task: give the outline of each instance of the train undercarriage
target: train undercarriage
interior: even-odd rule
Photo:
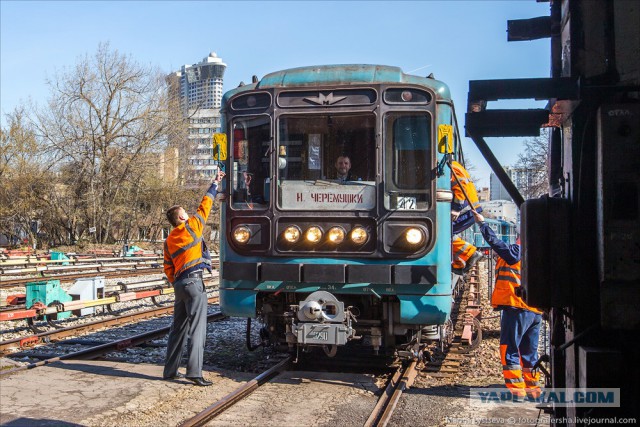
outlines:
[[[258,321],[260,325],[260,343],[252,343],[250,337],[251,319],[249,319],[247,334],[247,346],[251,351],[261,346],[270,346],[282,351],[310,351],[316,348],[321,348],[326,356],[333,358],[341,347],[363,349],[373,355],[393,356],[403,359],[421,360],[427,355],[426,346],[434,343],[443,352],[453,339],[453,323],[449,317],[440,324],[423,325],[404,323],[401,320],[399,299],[395,296],[356,295],[352,294],[334,294],[322,289],[309,294],[291,293],[260,293],[257,297]],[[461,295],[464,281],[455,279],[456,283],[452,297],[452,306],[460,302],[460,298],[454,298]]]

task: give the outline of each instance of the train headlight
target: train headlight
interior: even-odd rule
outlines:
[[[342,227],[336,226],[337,227],[333,227],[327,232],[328,239],[331,243],[335,244],[339,244],[343,242],[346,234],[344,229]]]
[[[366,230],[362,227],[356,227],[351,230],[350,237],[351,241],[356,244],[364,244],[368,239],[368,234]]]
[[[406,230],[405,235],[406,242],[412,245],[419,245],[423,243],[425,239],[424,232],[420,229],[415,227],[411,227]]]
[[[306,240],[311,243],[315,243],[319,242],[322,238],[323,233],[320,227],[314,226],[307,228],[305,235]]]
[[[251,236],[251,232],[249,228],[245,226],[237,226],[233,231],[233,237],[235,241],[239,243],[244,244],[248,242]]]
[[[284,231],[283,236],[286,241],[290,243],[295,243],[299,241],[301,234],[301,233],[300,229],[296,226],[288,226]]]

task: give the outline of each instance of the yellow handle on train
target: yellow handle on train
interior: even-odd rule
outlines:
[[[440,124],[438,127],[438,152],[444,154],[449,154],[453,153],[453,126],[446,124]]]
[[[224,133],[214,133],[213,138],[213,160],[223,161],[227,160],[227,135]]]

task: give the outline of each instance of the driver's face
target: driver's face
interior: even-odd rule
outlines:
[[[350,161],[348,157],[339,157],[336,162],[336,168],[337,170],[340,175],[345,175],[349,172],[351,165],[350,166]]]

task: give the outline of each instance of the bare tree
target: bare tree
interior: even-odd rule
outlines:
[[[17,238],[28,237],[29,245],[35,248],[38,243],[38,239],[43,231],[41,227],[46,209],[46,194],[50,191],[54,178],[48,168],[48,163],[43,160],[43,152],[34,132],[30,126],[23,107],[18,108],[6,116],[8,125],[6,129],[0,129],[0,179],[3,183],[0,187],[0,231],[10,237]]]
[[[536,198],[548,193],[549,184],[548,177],[549,152],[548,139],[548,131],[543,131],[540,136],[533,138],[524,141],[524,150],[519,155],[515,168],[525,170],[528,178],[526,183],[522,183],[520,189],[525,199]]]
[[[168,96],[164,75],[157,70],[142,66],[130,58],[110,49],[108,44],[100,44],[93,58],[85,55],[74,68],[58,75],[50,82],[51,96],[47,108],[36,111],[35,124],[37,131],[53,156],[53,162],[59,165],[65,196],[51,199],[70,232],[78,237],[95,228],[95,240],[101,243],[114,242],[113,226],[117,223],[122,224],[130,211],[131,195],[141,191],[145,184],[140,178],[150,170],[158,174],[160,153],[169,139],[176,139],[185,134],[185,123],[180,115],[172,114],[176,107]]]

